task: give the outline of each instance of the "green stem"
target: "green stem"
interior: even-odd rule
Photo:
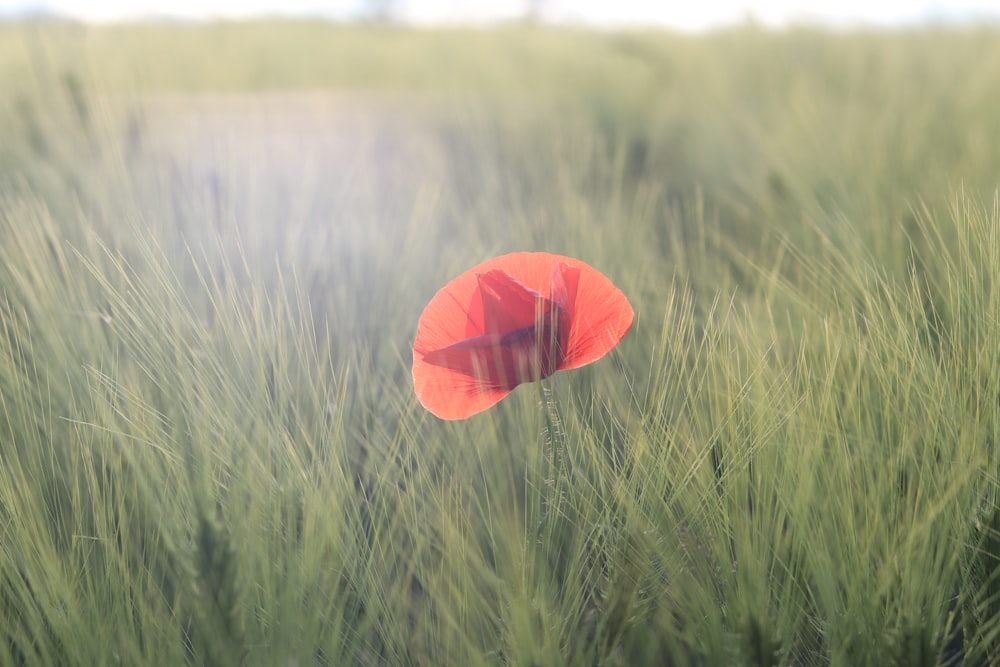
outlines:
[[[549,467],[548,472],[554,487],[558,471],[557,451],[560,443],[558,428],[560,422],[556,405],[551,390],[543,381],[538,381],[540,399],[544,412],[546,431],[546,438],[549,448]]]

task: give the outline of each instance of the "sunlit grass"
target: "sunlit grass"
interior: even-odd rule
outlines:
[[[245,26],[0,26],[0,80],[11,93],[0,101],[0,118],[11,130],[0,159],[0,664],[521,665],[879,665],[992,664],[1000,658],[998,455],[1000,436],[1000,157],[981,146],[1000,132],[1000,44],[989,31],[773,35],[749,29],[700,37],[562,32],[522,26],[482,33],[261,23]],[[612,278],[638,313],[633,330],[606,359],[517,390],[493,409],[463,422],[441,422],[423,410],[411,392],[410,347],[422,306],[449,278],[484,259],[512,250],[541,250],[580,257]]]

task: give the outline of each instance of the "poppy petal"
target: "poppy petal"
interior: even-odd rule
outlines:
[[[562,262],[558,262],[553,270],[550,285],[550,296],[552,300],[558,307],[558,331],[560,351],[560,356],[564,357],[566,352],[569,348],[573,311],[576,300],[580,271],[579,267],[572,267]]]
[[[450,420],[464,419],[490,408],[509,394],[513,390],[488,387],[473,377],[439,366],[414,363],[414,386],[415,392],[422,405],[429,411],[441,419]]]
[[[479,292],[479,276],[497,269],[515,278],[527,288],[544,295],[549,293],[550,282],[554,266],[560,261],[573,263],[572,259],[546,253],[518,252],[493,258],[462,273],[440,289],[426,306],[420,318],[414,348],[422,352],[445,347],[461,339],[487,333],[482,298],[474,298]]]
[[[581,264],[575,302],[571,310],[571,321],[568,340],[563,349],[563,359],[559,370],[578,368],[598,360],[614,348],[629,331],[634,319],[634,312],[624,294],[606,277],[595,269]]]
[[[595,361],[612,349],[629,330],[634,316],[625,296],[601,273],[577,259],[546,253],[519,252],[497,257],[466,271],[445,285],[429,302],[419,320],[413,351],[413,377],[416,396],[427,409],[442,419],[462,419],[487,409],[507,395],[517,384],[545,377],[558,369],[576,368]],[[558,337],[558,349],[539,343],[547,336]]]
[[[505,389],[509,390],[524,382],[539,380],[542,372],[538,367],[535,325],[502,334],[489,334],[460,341],[448,347],[425,354],[422,360],[429,364],[440,366],[475,379],[487,390]],[[555,370],[554,366],[549,373]]]
[[[515,278],[501,270],[496,269],[478,275],[478,279],[483,308],[483,325],[486,334],[499,333],[520,329],[533,325],[537,319],[540,308],[545,299],[540,293],[527,287]]]
[[[579,267],[567,265],[563,262],[558,262],[552,272],[549,294],[551,299],[566,311],[571,312],[576,300],[580,273]]]

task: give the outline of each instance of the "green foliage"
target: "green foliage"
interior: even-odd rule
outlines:
[[[695,37],[658,33],[590,33],[525,26],[479,31],[265,22],[251,24],[83,26],[71,24],[0,24],[0,125],[9,129],[0,157],[0,664],[599,665],[979,665],[1000,660],[1000,194],[1000,154],[987,148],[1000,131],[1000,40],[988,29],[854,33],[730,31]],[[580,257],[606,273],[629,296],[638,315],[633,331],[607,359],[516,392],[493,409],[461,423],[440,422],[420,408],[409,385],[410,345],[422,306],[449,277],[490,256],[513,250],[545,250]]]

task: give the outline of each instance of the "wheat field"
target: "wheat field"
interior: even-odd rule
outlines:
[[[1000,658],[1000,37],[988,27],[836,32],[802,28],[773,33],[750,26],[695,36],[665,32],[594,32],[516,24],[484,30],[264,21],[246,23],[84,25],[46,21],[0,25],[0,665],[988,665]],[[465,421],[444,422],[427,413],[414,397],[409,367],[417,318],[438,287],[482,260],[519,249],[576,256],[604,273],[627,295],[637,315],[630,334],[602,361],[519,388],[497,406]]]

